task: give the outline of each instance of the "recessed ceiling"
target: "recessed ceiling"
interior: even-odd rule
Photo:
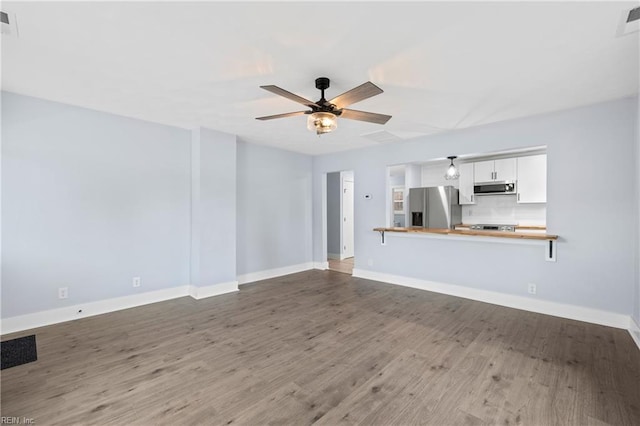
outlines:
[[[60,2],[2,2],[2,10],[16,17],[19,36],[2,38],[2,86],[4,90],[185,128],[202,126],[235,134],[242,140],[309,154],[319,154],[388,143],[407,138],[574,107],[638,94],[638,32],[617,37],[621,14],[637,5],[633,2],[565,2],[561,3],[453,2],[342,2],[258,3],[236,2]],[[327,99],[370,80],[386,92],[351,107],[394,116],[385,126],[341,119],[335,132],[319,137],[306,129],[306,115],[263,122],[254,117],[300,110],[300,105],[260,89],[260,85],[273,84],[315,101],[320,97],[313,80],[321,75],[331,78]]]

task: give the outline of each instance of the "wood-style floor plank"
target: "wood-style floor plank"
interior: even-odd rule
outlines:
[[[36,333],[39,361],[1,371],[2,416],[32,417],[37,424],[224,424],[348,424],[405,425],[409,424],[640,425],[640,352],[625,331],[365,280],[332,271],[310,271],[242,286],[240,292],[199,300],[183,298],[4,336],[2,340]]]
[[[328,259],[328,268],[333,271],[345,273],[350,275],[353,273],[354,265],[354,258],[352,257],[341,260],[337,259]]]

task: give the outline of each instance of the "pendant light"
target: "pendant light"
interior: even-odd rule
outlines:
[[[451,162],[444,176],[446,180],[454,180],[459,178],[460,174],[459,170],[456,167],[453,162],[453,160],[457,158],[457,156],[451,156],[447,157]]]

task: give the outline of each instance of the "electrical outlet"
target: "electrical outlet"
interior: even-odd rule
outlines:
[[[58,289],[58,298],[61,299],[67,299],[68,297],[68,287],[62,287]]]
[[[535,294],[537,293],[537,289],[536,284],[531,283],[529,284],[528,285],[528,293],[531,294]]]
[[[367,263],[369,267],[370,266],[373,266],[373,259],[368,259]]]
[[[132,280],[132,286],[135,287],[140,287],[141,285],[141,278],[139,277],[134,277]]]

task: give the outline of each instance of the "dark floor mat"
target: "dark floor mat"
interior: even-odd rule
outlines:
[[[0,342],[1,352],[1,364],[0,369],[4,369],[32,362],[37,360],[36,341],[36,336],[32,335]]]

